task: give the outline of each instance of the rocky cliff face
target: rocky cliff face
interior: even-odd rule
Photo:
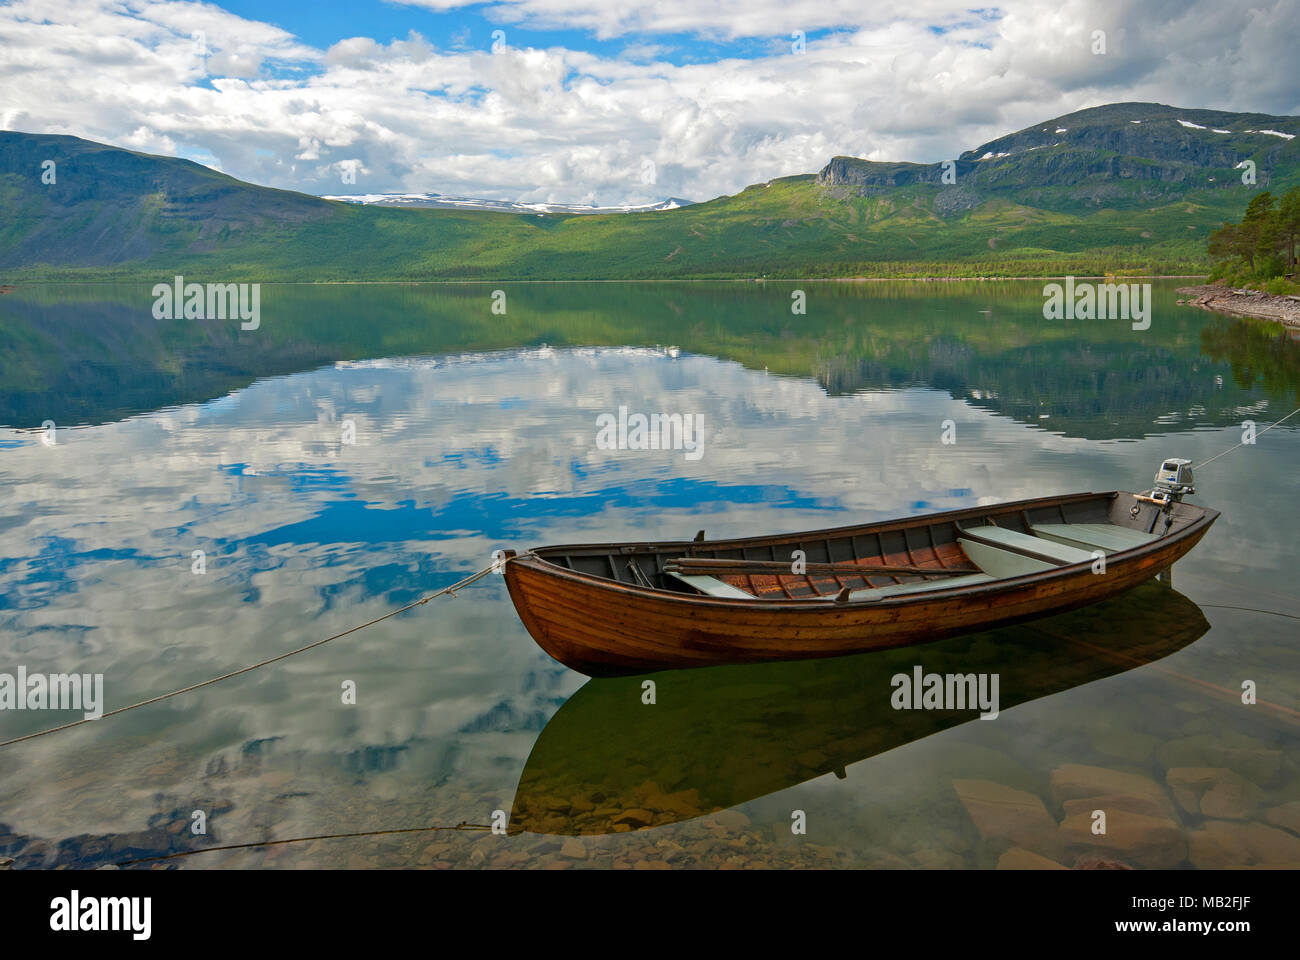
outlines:
[[[835,157],[818,173],[818,182],[831,185],[848,185],[870,187],[895,187],[918,183],[941,183],[942,164],[882,163],[846,157]]]

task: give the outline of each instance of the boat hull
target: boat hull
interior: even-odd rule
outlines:
[[[548,548],[512,559],[504,570],[510,595],[529,634],[552,658],[589,676],[608,676],[726,664],[833,657],[924,642],[1063,612],[1108,599],[1160,574],[1196,546],[1218,516],[1216,511],[1180,504],[1176,530],[1147,545],[1108,556],[1103,574],[1086,563],[981,584],[883,600],[857,602],[733,600],[647,588],[561,567],[544,558]],[[927,527],[986,518],[1024,516],[1062,502],[1065,498],[1044,498],[887,523],[793,535],[805,540],[832,535],[876,533],[923,522]],[[690,545],[717,551],[771,542],[792,543],[793,538],[751,538]],[[1088,497],[1115,501],[1132,494],[1117,493],[1074,495],[1073,503]],[[659,545],[670,552],[682,552],[688,544]]]

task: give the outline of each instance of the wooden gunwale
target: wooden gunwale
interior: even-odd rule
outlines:
[[[842,537],[852,533],[877,535],[924,524],[939,524],[971,518],[989,519],[989,507],[983,506],[909,517],[809,531],[711,541],[705,541],[711,551],[758,546],[799,544],[807,541],[810,533],[820,537]],[[565,552],[571,556],[575,554],[602,554],[626,548],[630,553],[653,549],[661,552],[670,548],[683,550],[697,549],[703,544],[692,540],[671,541],[611,542],[553,545],[537,549],[546,553]],[[996,511],[1002,513],[1013,508],[1033,509],[1037,507],[1063,505],[1091,500],[1113,499],[1127,492],[1112,491],[1100,493],[1081,493],[1009,502]],[[520,556],[518,561],[527,562],[530,557]]]

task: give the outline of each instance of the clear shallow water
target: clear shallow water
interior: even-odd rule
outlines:
[[[565,542],[789,531],[1074,490],[1145,487],[1164,456],[1203,460],[1240,441],[1242,419],[1268,423],[1300,404],[1300,347],[1281,329],[1174,306],[1174,283],[1158,284],[1152,325],[1043,321],[1041,283],[809,284],[808,316],[789,315],[791,284],[560,284],[507,286],[508,315],[491,315],[491,286],[264,287],[261,330],[240,333],[235,322],[153,321],[148,286],[20,287],[0,302],[0,671],[104,673],[108,709],[191,683],[351,627],[486,565],[493,549]],[[1014,846],[1070,865],[1091,854],[1140,866],[1299,863],[1293,806],[1300,798],[1294,719],[1300,685],[1295,621],[1227,606],[1300,614],[1294,590],[1300,450],[1290,422],[1199,473],[1197,498],[1225,514],[1174,576],[1191,609],[1147,591],[1139,607],[1165,613],[1185,634],[1165,659],[1094,678],[1065,653],[1044,660],[1022,703],[993,720],[935,726],[879,708],[891,693],[881,662],[855,657],[824,716],[814,677],[794,665],[659,682],[672,749],[648,756],[619,695],[559,666],[531,643],[498,577],[292,660],[155,706],[0,751],[0,852],[21,866],[90,865],[224,843],[490,819],[501,808],[529,832],[505,838],[466,833],[333,840],[182,857],[173,866],[787,865],[992,867]],[[1064,637],[1132,652],[1154,629],[1131,605],[907,652],[908,662],[1005,672]],[[598,450],[596,417],[619,409],[702,414],[705,453]],[[1065,802],[1104,790],[1147,800],[1105,849],[1085,849],[1070,828]],[[649,813],[653,828],[585,837],[580,850],[544,832],[583,820],[587,804],[627,831]],[[0,740],[75,718],[69,712],[0,712]],[[208,839],[185,832],[193,809],[209,813]],[[1262,705],[1240,705],[1241,681],[1256,681]],[[789,834],[794,809],[808,813],[808,836]],[[568,750],[562,763],[541,751],[539,734]],[[1216,788],[1238,799],[1203,806],[1197,795]],[[342,682],[356,682],[356,706],[339,702]],[[40,442],[45,419],[57,423],[55,446]],[[192,550],[205,551],[207,573],[192,574]],[[943,421],[954,421],[957,443],[940,443]],[[1217,770],[1186,786],[1188,768]]]

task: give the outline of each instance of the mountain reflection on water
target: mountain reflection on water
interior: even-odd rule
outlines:
[[[553,347],[668,344],[784,375],[815,378],[831,396],[928,385],[980,408],[1071,436],[1105,439],[1228,423],[1260,392],[1284,404],[1300,391],[1300,354],[1281,325],[1223,318],[1173,305],[1173,283],[1158,284],[1159,305],[1150,331],[1132,331],[1126,322],[1048,323],[1041,317],[1041,284],[1020,282],[890,283],[705,283],[690,284],[507,284],[509,311],[504,317],[490,312],[491,285],[275,285],[264,290],[264,327],[249,332],[226,320],[155,320],[148,287],[137,285],[22,286],[0,300],[0,424],[32,427],[49,418],[60,424],[99,423],[166,406],[211,399],[263,376],[283,375],[338,360],[496,350],[547,344]],[[789,314],[789,290],[808,286],[812,299],[806,316]]]

